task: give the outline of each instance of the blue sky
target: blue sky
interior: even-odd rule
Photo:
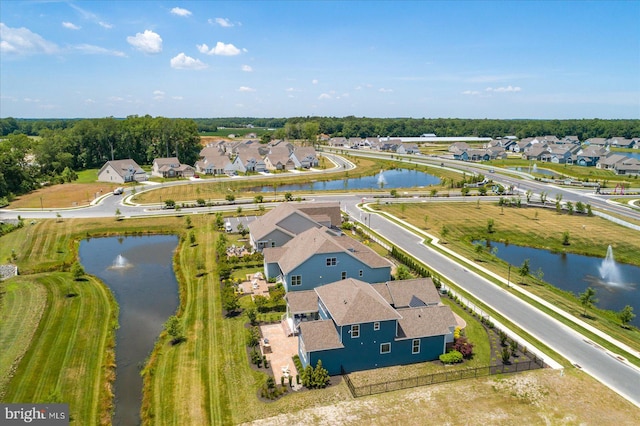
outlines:
[[[606,2],[569,1],[433,2],[256,1],[252,2],[74,1],[0,1],[0,117],[124,117],[132,114],[174,117],[223,117],[236,116],[281,117],[316,115],[325,116],[503,118],[640,118],[640,1]]]

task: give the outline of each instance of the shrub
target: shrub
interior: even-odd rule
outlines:
[[[473,354],[473,344],[468,341],[466,337],[462,336],[454,341],[453,349],[461,353],[464,358],[467,359],[471,358]]]
[[[463,356],[460,352],[456,350],[453,350],[445,354],[440,355],[439,358],[442,363],[447,364],[461,363],[463,360]]]

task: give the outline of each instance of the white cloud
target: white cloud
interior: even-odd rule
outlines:
[[[83,19],[91,21],[107,29],[110,29],[114,26],[106,22],[100,20],[100,19],[97,15],[78,6],[74,4],[69,2],[68,5],[77,11]]]
[[[3,23],[0,23],[0,52],[19,55],[36,54],[40,53],[47,54],[54,54],[59,52],[59,48],[56,44],[46,40],[39,35],[26,28],[12,28],[7,26]]]
[[[507,92],[519,92],[523,89],[517,86],[512,86],[510,85],[506,87],[499,87],[495,88],[489,87],[486,88],[485,91],[490,92],[498,92],[502,93]]]
[[[160,100],[164,99],[165,93],[165,92],[160,90],[156,90],[154,91],[153,92],[153,98],[156,100]]]
[[[320,100],[330,99],[332,98],[331,95],[330,95],[326,93],[322,93],[318,98]]]
[[[318,80],[317,79],[313,79],[312,82],[312,84],[316,85],[317,83],[318,85]]]
[[[145,30],[144,33],[138,33],[134,36],[127,37],[127,42],[140,51],[147,53],[160,53],[162,50],[162,39],[160,35],[150,30]]]
[[[292,87],[290,87],[284,90],[287,92],[293,92],[297,90]]]
[[[117,102],[121,101],[124,101],[124,98],[116,96],[111,96],[107,98],[109,99],[107,100]]]
[[[479,91],[465,90],[467,91],[463,91],[462,94],[467,95],[480,95],[480,93]]]
[[[247,65],[242,65],[241,69],[243,70],[241,71],[248,72],[252,72],[253,70],[251,66]]]
[[[90,98],[89,98],[85,100],[85,103],[88,104],[95,104],[96,102],[96,101]]]
[[[104,28],[106,29],[110,29],[113,28],[113,25],[102,21],[99,21],[98,24]]]
[[[40,103],[41,101],[40,99],[24,98],[23,101],[29,103]]]
[[[192,12],[186,9],[178,7],[173,7],[175,8],[171,9],[171,14],[172,14],[179,16],[186,17],[192,15]]]
[[[187,69],[198,70],[203,69],[209,67],[203,63],[199,60],[188,56],[183,53],[178,54],[178,55],[171,59],[170,63],[172,68],[177,69]]]
[[[384,93],[389,93],[393,92],[393,89],[380,88],[379,91],[379,92]]]
[[[232,44],[226,44],[222,42],[217,42],[215,47],[209,49],[208,44],[196,45],[196,46],[201,53],[209,55],[232,56],[238,55],[242,52]]]
[[[121,57],[126,57],[127,55],[123,52],[115,50],[112,50],[97,46],[88,44],[81,44],[79,45],[72,46],[72,50],[73,49],[82,53],[89,54],[97,54],[114,56]]]
[[[81,27],[74,24],[70,22],[62,22],[62,26],[65,28],[73,30],[79,30]]]
[[[181,96],[172,96],[172,99],[175,100],[182,100],[185,99]]]
[[[229,27],[233,27],[234,25],[229,19],[225,18],[217,18],[213,19],[209,19],[208,22],[211,24],[216,24],[222,27],[228,28]]]
[[[238,91],[243,92],[255,92],[256,90],[256,89],[249,87],[245,86],[241,86],[238,90]]]

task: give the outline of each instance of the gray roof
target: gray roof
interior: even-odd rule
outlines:
[[[318,294],[313,290],[309,290],[305,291],[296,291],[287,293],[285,296],[289,309],[290,313],[294,314],[318,312]]]
[[[322,321],[315,321],[301,322],[299,326],[301,336],[304,343],[305,350],[308,352],[312,352],[324,350],[337,349],[344,347],[341,342],[333,321],[327,320]]]
[[[145,174],[145,172],[134,160],[130,159],[123,159],[121,160],[115,160],[107,161],[102,167],[99,172],[99,175],[106,167],[111,166],[120,176],[124,177],[128,175],[130,169],[134,170],[134,173],[139,174]]]
[[[389,320],[400,319],[401,317],[371,285],[362,281],[351,278],[336,282],[315,288],[315,290],[322,304],[326,307],[334,322],[340,326]]]
[[[255,242],[260,241],[276,229],[278,229],[292,237],[295,235],[294,231],[286,227],[285,219],[294,214],[302,216],[311,221],[317,222],[317,227],[322,223],[331,223],[332,226],[338,227],[341,222],[339,203],[331,202],[325,203],[310,203],[306,204],[302,203],[285,203],[278,206],[249,224],[249,229]]]
[[[443,335],[451,333],[451,329],[457,325],[455,318],[451,310],[448,306],[431,306],[432,307],[398,309],[398,313],[402,316],[398,321],[398,335],[397,339],[407,339]]]
[[[440,303],[440,296],[431,278],[410,279],[412,280],[390,281],[372,285],[375,290],[379,292],[388,303],[397,309],[408,307],[415,307],[429,305],[434,305]]]
[[[361,262],[372,268],[390,267],[391,263],[363,244],[345,235],[336,235],[326,227],[320,228],[312,228],[299,234],[283,246],[287,251],[278,262],[282,271],[287,274],[308,259],[317,254],[344,253],[349,255],[357,259]]]

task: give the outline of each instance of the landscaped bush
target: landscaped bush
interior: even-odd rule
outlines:
[[[470,359],[473,354],[473,344],[467,340],[466,336],[461,336],[454,340],[453,350],[460,352],[465,359]]]
[[[460,352],[456,350],[453,350],[445,354],[440,355],[439,357],[440,361],[444,363],[445,364],[450,364],[461,363],[463,360],[463,356]]]

